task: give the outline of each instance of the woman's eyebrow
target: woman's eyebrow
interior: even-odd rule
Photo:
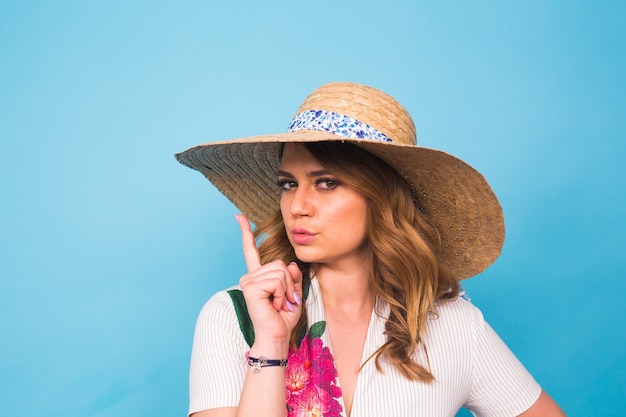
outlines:
[[[306,173],[307,177],[316,177],[328,175],[331,173],[329,171],[325,169],[320,169],[322,170],[317,170],[311,171]],[[294,175],[288,172],[282,170],[278,170],[277,174],[278,176],[289,177],[294,178]]]

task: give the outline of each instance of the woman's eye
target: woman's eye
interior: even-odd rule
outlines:
[[[336,188],[339,184],[338,180],[332,179],[321,179],[317,181],[318,188],[319,187],[323,189],[332,189]]]
[[[277,184],[281,190],[289,190],[294,189],[297,187],[297,183],[293,181],[287,180],[279,180],[277,183]]]

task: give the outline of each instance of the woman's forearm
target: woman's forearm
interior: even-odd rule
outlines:
[[[236,415],[238,417],[254,417],[258,416],[277,417],[284,417],[286,413],[285,366],[267,366],[262,368],[256,373],[252,367],[248,369]],[[263,356],[269,359],[286,359],[288,352],[288,344],[282,344],[279,346],[259,346],[255,343],[250,352],[250,357],[258,358]]]

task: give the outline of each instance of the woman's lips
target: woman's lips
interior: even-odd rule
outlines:
[[[316,234],[305,229],[301,228],[293,228],[291,231],[294,243],[299,244],[307,244],[311,242],[315,238]]]

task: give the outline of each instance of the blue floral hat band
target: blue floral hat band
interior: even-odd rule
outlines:
[[[310,130],[327,132],[348,138],[357,139],[367,139],[385,142],[394,142],[391,138],[369,125],[354,118],[331,111],[317,110],[307,110],[296,115],[292,120],[288,128],[288,132],[293,132],[301,130]]]

